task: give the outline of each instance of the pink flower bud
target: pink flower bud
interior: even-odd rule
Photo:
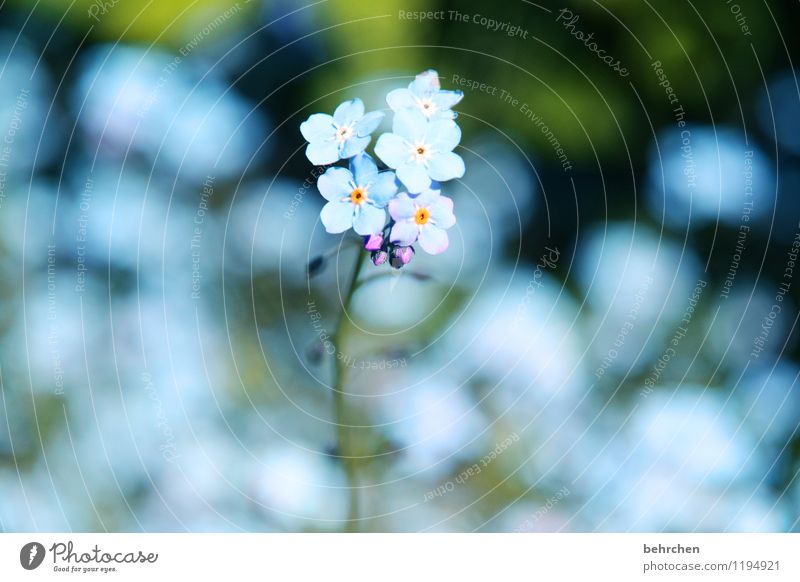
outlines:
[[[375,251],[379,250],[383,244],[383,236],[380,234],[373,234],[365,237],[364,236],[365,242],[364,246],[366,250],[371,251]]]
[[[383,264],[387,261],[388,257],[388,253],[378,250],[380,251],[373,251],[371,255],[372,262],[375,266],[379,266]]]
[[[394,248],[390,264],[395,268],[400,268],[410,263],[414,255],[414,248],[409,246],[405,247],[398,246]]]

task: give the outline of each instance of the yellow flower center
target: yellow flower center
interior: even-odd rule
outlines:
[[[418,208],[415,213],[414,218],[416,224],[421,226],[426,224],[430,218],[430,211],[426,208]]]
[[[367,194],[366,190],[360,187],[356,187],[355,189],[351,191],[350,196],[351,202],[356,205],[360,205],[367,200]]]

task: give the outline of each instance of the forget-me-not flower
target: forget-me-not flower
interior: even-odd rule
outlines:
[[[377,127],[384,116],[384,112],[376,111],[365,114],[364,103],[357,98],[342,103],[336,109],[333,116],[325,114],[312,114],[300,127],[302,135],[309,143],[306,149],[306,156],[314,165],[326,165],[334,163],[341,159],[350,158],[363,151],[369,143],[371,134]]]
[[[386,223],[386,213],[385,208],[390,199],[395,195],[397,188],[394,171],[379,172],[374,160],[363,151],[350,160],[350,170],[339,167],[329,168],[318,180],[317,185],[319,192],[329,201],[322,209],[320,217],[327,231],[333,234],[341,233],[352,227],[359,235],[370,235],[381,232]]]
[[[416,76],[415,80],[410,83],[408,87],[392,90],[385,99],[394,112],[409,108],[417,109],[429,119],[441,118],[452,119],[456,117],[456,113],[451,110],[463,97],[463,93],[459,91],[441,90],[438,74],[435,70],[428,70]]]
[[[430,187],[431,180],[444,181],[462,177],[465,170],[464,162],[461,157],[452,151],[461,139],[461,132],[454,120],[439,118],[428,121],[424,115],[415,109],[403,109],[395,114],[393,122],[393,133],[381,134],[375,146],[375,153],[388,166],[396,170],[397,177],[411,193],[418,193]]]
[[[391,216],[395,221],[390,234],[390,240],[400,245],[408,246],[418,241],[423,250],[430,254],[438,254],[447,249],[449,242],[446,230],[453,226],[456,221],[453,212],[453,203],[451,199],[441,195],[439,190],[429,189],[412,198],[403,192],[389,202],[389,211]]]

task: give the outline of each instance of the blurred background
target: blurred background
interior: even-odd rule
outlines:
[[[798,58],[798,2],[649,3],[644,1],[552,2],[256,0],[9,2],[0,12],[0,531],[341,531],[347,510],[348,484],[336,455],[331,399],[332,366],[323,342],[334,330],[357,247],[346,237],[326,234],[318,219],[322,203],[298,127],[306,117],[358,96],[372,109],[386,109],[385,94],[429,67],[438,70],[443,87],[465,91],[458,109],[466,176],[445,186],[458,218],[445,255],[416,257],[403,271],[365,269],[374,278],[357,292],[347,327],[347,395],[359,428],[361,529],[375,531],[799,531],[800,397],[796,323],[800,293],[800,90],[793,64]],[[324,252],[330,256],[321,274],[309,279],[306,263]]]

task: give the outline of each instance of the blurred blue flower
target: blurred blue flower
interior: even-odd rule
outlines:
[[[800,432],[797,419],[800,418],[800,369],[787,359],[774,364],[749,367],[741,377],[741,382],[736,387],[733,395],[739,402],[739,409],[743,428],[748,428],[762,445],[772,447],[775,453],[780,454],[780,450]]]
[[[775,203],[775,173],[770,160],[755,144],[749,142],[740,130],[722,125],[687,125],[686,129],[669,128],[661,131],[650,152],[649,180],[646,189],[646,203],[650,213],[655,219],[679,231],[683,231],[693,227],[720,222],[735,226],[742,223],[742,216],[746,214],[756,220],[770,216]]]
[[[463,92],[457,91],[441,90],[438,74],[435,70],[428,70],[417,75],[407,88],[394,89],[386,97],[387,104],[396,112],[405,109],[418,109],[423,115],[429,119],[441,118],[446,119],[454,119],[457,114],[450,109],[463,99]]]
[[[440,195],[440,191],[429,189],[412,198],[405,193],[401,193],[389,203],[389,211],[395,222],[390,235],[390,240],[404,246],[410,245],[418,240],[422,249],[431,254],[438,254],[447,249],[449,242],[446,230],[453,226],[456,220],[453,214],[453,203],[451,199]]]
[[[56,105],[51,75],[39,52],[25,35],[0,31],[0,52],[3,56],[0,89],[0,130],[3,142],[3,172],[0,176],[0,194],[8,194],[6,189],[20,183],[26,187],[30,168],[46,165],[56,154],[65,134],[59,109]]]
[[[384,208],[397,190],[397,186],[394,172],[379,172],[375,163],[369,155],[362,153],[353,158],[350,163],[350,170],[338,167],[329,168],[318,180],[317,185],[320,192],[328,201],[321,211],[320,217],[328,232],[334,234],[343,232],[352,227],[359,235],[371,235],[381,231],[386,221],[386,214]]]
[[[764,134],[768,136],[774,135],[779,145],[792,154],[800,154],[800,103],[794,71],[790,69],[773,77],[763,91],[758,102],[758,113],[759,123]]]
[[[78,74],[70,95],[71,107],[86,141],[82,146],[90,155],[116,159],[130,159],[130,154],[140,155],[155,175],[177,176],[196,186],[211,174],[218,180],[240,176],[268,152],[272,145],[261,138],[268,132],[268,119],[261,110],[256,108],[215,70],[207,70],[205,61],[194,56],[184,59],[151,47],[116,44],[95,45],[83,53],[78,63]]]
[[[347,159],[363,151],[369,143],[371,134],[383,119],[385,113],[377,111],[365,114],[363,102],[357,98],[342,103],[336,109],[333,116],[325,114],[312,114],[300,127],[302,135],[309,143],[306,149],[306,156],[314,165],[326,165],[334,163],[341,159]]]
[[[461,131],[455,122],[450,119],[434,119],[429,122],[423,114],[413,109],[403,109],[395,114],[393,125],[393,133],[386,133],[380,136],[375,147],[375,154],[390,167],[396,169],[398,178],[411,193],[418,193],[430,187],[431,180],[445,181],[462,177],[465,171],[464,163],[461,157],[451,151],[460,143]]]

